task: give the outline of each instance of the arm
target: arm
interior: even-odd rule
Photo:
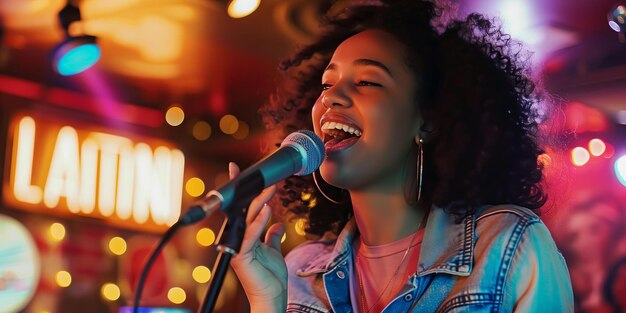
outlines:
[[[573,294],[570,277],[565,261],[559,252],[548,230],[542,222],[532,223],[527,227],[513,257],[511,268],[505,283],[503,311],[524,312],[574,312]]]

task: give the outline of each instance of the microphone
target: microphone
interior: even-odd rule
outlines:
[[[217,189],[210,191],[202,202],[192,207],[178,222],[186,225],[194,223],[218,210],[228,214],[231,209],[240,209],[239,203],[249,202],[264,189],[292,175],[307,175],[318,169],[324,158],[325,151],[323,142],[314,132],[307,130],[300,130],[287,136],[276,151],[259,161],[242,172],[235,178]]]

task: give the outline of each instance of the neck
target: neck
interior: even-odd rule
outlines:
[[[408,204],[404,194],[403,188],[396,188],[392,190],[368,190],[350,191],[350,195],[354,212],[355,219],[363,242],[367,245],[380,245],[390,243],[405,237],[417,231],[423,220],[426,216],[427,210],[421,207],[417,208]]]

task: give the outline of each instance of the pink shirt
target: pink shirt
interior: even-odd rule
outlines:
[[[356,269],[354,273],[350,288],[351,296],[355,312],[366,313],[368,308],[370,312],[380,312],[395,297],[402,286],[406,283],[407,279],[416,272],[421,244],[424,231],[421,229],[416,233],[388,244],[373,246],[369,246],[363,243],[359,237],[353,247],[353,265]],[[362,289],[365,293],[366,306],[362,301]],[[409,245],[411,246],[403,262],[403,257]],[[394,276],[399,265],[398,275]],[[365,306],[366,312],[362,312]]]

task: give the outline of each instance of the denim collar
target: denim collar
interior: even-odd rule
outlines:
[[[433,273],[444,273],[461,276],[468,276],[471,272],[473,264],[476,214],[469,215],[459,223],[455,222],[456,217],[445,212],[443,208],[432,206],[424,232],[416,275],[421,276]],[[320,273],[326,273],[351,257],[351,244],[358,232],[355,220],[351,219],[346,225],[335,241],[322,240],[320,243],[326,244],[326,248],[314,259],[307,263],[296,273],[300,276],[307,276]]]

